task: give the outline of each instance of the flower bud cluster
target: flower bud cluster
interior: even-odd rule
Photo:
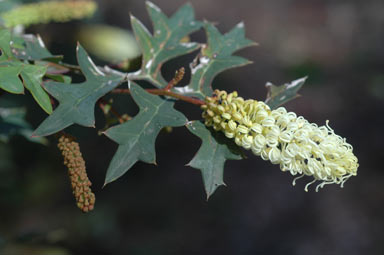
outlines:
[[[87,0],[80,0],[78,1],[45,1],[37,3],[25,4],[10,10],[2,14],[2,18],[4,21],[6,27],[13,27],[17,25],[24,25],[26,26],[34,24],[54,22],[66,22],[75,19],[79,19],[92,16],[96,10],[97,6],[95,2]]]
[[[358,162],[351,145],[347,143],[345,138],[336,135],[327,122],[325,126],[319,126],[309,122],[301,116],[297,116],[294,112],[288,112],[282,107],[272,110],[263,102],[249,99],[245,100],[235,92],[229,94],[225,91],[216,90],[213,97],[206,97],[206,104],[202,106],[206,126],[211,126],[214,130],[223,132],[226,137],[234,139],[235,143],[259,156],[264,160],[268,160],[274,164],[279,164],[282,171],[288,171],[293,175],[300,175],[293,180],[293,186],[297,179],[306,176],[313,176],[314,180],[306,185],[305,191],[308,191],[308,186],[317,181],[321,181],[316,190],[324,185],[334,183],[342,185],[348,178],[357,174]]]
[[[77,205],[83,212],[87,212],[93,210],[95,202],[95,196],[92,192],[90,187],[91,183],[87,176],[85,162],[80,151],[79,143],[75,142],[73,138],[67,135],[62,135],[59,139],[58,146],[64,158],[64,165],[66,165],[68,169],[68,172],[71,182],[73,193],[76,199]]]

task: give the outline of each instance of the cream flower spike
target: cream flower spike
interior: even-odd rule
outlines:
[[[238,96],[236,91],[229,94],[225,91],[215,90],[213,97],[207,97],[202,108],[206,126],[212,126],[214,130],[223,132],[226,137],[234,139],[237,145],[251,151],[256,155],[261,156],[263,160],[268,160],[274,164],[279,164],[282,171],[288,171],[293,175],[300,175],[292,180],[295,186],[296,180],[304,176],[313,176],[314,180],[305,186],[305,191],[308,191],[308,187],[316,181],[320,181],[315,191],[327,184],[338,183],[342,187],[348,178],[357,174],[358,162],[357,158],[353,153],[353,147],[343,138],[335,134],[334,130],[330,128],[327,121],[325,126],[319,126],[309,122],[301,116],[297,117],[296,113],[288,112],[282,107],[272,110],[263,102],[250,99],[246,100]]]

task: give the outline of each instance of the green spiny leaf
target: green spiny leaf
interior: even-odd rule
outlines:
[[[56,82],[49,82],[45,84],[45,89],[61,103],[58,106],[51,115],[46,118],[34,132],[34,136],[46,136],[57,132],[75,123],[84,126],[91,127],[95,125],[94,107],[98,99],[116,87],[122,80],[121,76],[113,75],[107,75],[100,71],[94,64],[83,48],[78,44],[77,53],[77,59],[81,69],[86,79],[85,82],[77,84],[68,84]]]
[[[111,162],[107,171],[105,182],[107,184],[119,178],[126,172],[138,161],[155,164],[156,163],[155,146],[155,141],[158,134],[163,127],[170,126],[175,127],[184,125],[187,121],[186,117],[181,113],[173,108],[174,102],[149,93],[137,85],[132,83],[130,89],[133,98],[141,110],[133,119],[109,129],[104,134],[114,141],[119,144],[118,149]]]
[[[0,88],[1,88],[8,92],[16,94],[20,94],[24,93],[24,88],[22,83],[19,78],[19,75],[21,71],[22,67],[20,66],[14,66],[16,67],[11,67],[3,68],[5,67],[0,68]]]
[[[225,184],[223,178],[224,164],[226,160],[238,160],[242,158],[239,148],[235,144],[220,133],[209,130],[206,126],[199,121],[192,121],[187,124],[187,128],[195,135],[199,137],[202,141],[202,145],[193,159],[187,164],[190,166],[201,170],[205,188],[207,199],[211,196],[218,187]]]
[[[182,88],[174,88],[179,92],[200,98],[201,99],[205,98],[205,96],[211,96],[212,92],[211,83],[216,75],[228,69],[245,65],[251,63],[249,60],[241,57],[231,55],[238,50],[257,44],[245,38],[245,32],[243,23],[240,23],[229,32],[223,35],[221,34],[213,24],[206,22],[204,27],[206,32],[208,42],[206,46],[202,48],[198,61],[199,63],[193,63],[191,66],[191,71],[192,75],[190,84]]]
[[[174,14],[169,18],[156,6],[150,2],[146,2],[147,9],[153,24],[154,30],[153,36],[149,32],[141,22],[131,15],[131,19],[132,27],[136,38],[141,48],[143,56],[142,66],[139,74],[142,78],[150,81],[156,86],[160,88],[166,86],[167,82],[163,78],[160,71],[162,66],[167,60],[192,52],[201,46],[197,43],[192,42],[188,43],[181,43],[180,40],[184,37],[197,30],[202,26],[202,23],[194,20],[194,12],[192,7],[189,3],[183,6]]]
[[[269,82],[266,85],[266,86],[268,90],[267,98],[264,102],[272,109],[274,109],[281,105],[285,104],[289,101],[294,99],[300,96],[297,92],[304,84],[307,78],[308,77],[304,77],[293,81],[290,83],[285,84],[280,86],[276,86]]]

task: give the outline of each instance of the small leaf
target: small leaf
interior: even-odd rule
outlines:
[[[136,84],[132,83],[130,88],[132,97],[140,108],[139,113],[132,119],[124,123],[108,129],[104,134],[120,145],[108,168],[105,181],[105,185],[119,178],[133,166],[139,160],[147,163],[156,164],[155,145],[155,141],[157,136],[162,128],[168,126],[175,127],[184,125],[187,121],[186,117],[181,113],[173,108],[174,102],[149,93]]]
[[[11,93],[15,93],[19,94],[25,92],[19,77],[21,77],[25,86],[31,93],[33,97],[43,110],[49,114],[52,113],[52,106],[48,95],[41,86],[43,77],[47,70],[46,66],[39,66],[25,63],[20,61],[13,55],[11,47],[11,34],[9,30],[5,29],[0,29],[0,47],[2,54],[0,57],[0,88],[1,88]],[[15,48],[13,51],[16,52]]]
[[[300,96],[297,92],[304,84],[307,78],[308,77],[305,77],[298,79],[286,84],[280,86],[276,86],[269,82],[265,85],[268,90],[267,98],[264,102],[272,109],[274,109],[281,105],[285,104],[289,101],[294,99]]]
[[[22,83],[19,78],[19,75],[21,71],[22,67],[20,66],[13,66],[15,67],[0,68],[0,88],[1,88],[8,92],[16,94],[20,94],[24,93],[24,88]]]
[[[30,91],[33,97],[43,110],[50,114],[52,113],[52,107],[49,96],[48,95],[43,89],[41,86],[42,81],[42,77],[43,77],[47,69],[47,68],[43,66],[29,65],[23,65],[23,68],[21,72],[21,76],[24,82],[25,87]]]
[[[223,178],[224,165],[226,160],[238,160],[242,158],[239,148],[230,140],[226,138],[220,133],[211,131],[203,124],[199,121],[192,121],[187,124],[187,127],[191,132],[202,140],[202,144],[197,153],[188,165],[201,170],[205,188],[207,199],[211,196],[218,187],[225,184]]]
[[[241,57],[231,55],[235,52],[246,47],[257,45],[252,41],[245,38],[245,32],[243,23],[240,23],[229,32],[223,35],[221,34],[213,24],[206,22],[204,27],[206,32],[208,43],[202,49],[198,59],[198,63],[192,63],[191,68],[191,79],[190,84],[185,87],[179,88],[174,88],[179,92],[203,99],[207,96],[211,96],[212,92],[212,88],[211,85],[214,77],[225,70],[249,64],[250,61]]]
[[[77,84],[68,84],[56,82],[47,82],[45,85],[45,89],[60,102],[59,106],[55,109],[51,115],[46,118],[34,132],[34,136],[46,136],[57,132],[75,123],[87,127],[91,127],[95,125],[94,108],[97,100],[116,87],[122,80],[121,76],[113,75],[107,75],[100,71],[94,64],[83,48],[78,44],[77,53],[77,58],[81,69],[86,79],[85,82]]]
[[[191,52],[199,48],[200,44],[193,42],[185,43],[179,42],[185,37],[197,30],[202,26],[202,23],[194,20],[194,12],[192,7],[189,3],[183,6],[174,14],[169,18],[156,6],[150,2],[146,2],[147,9],[154,27],[154,33],[152,36],[144,25],[138,20],[135,17],[131,16],[132,27],[136,38],[141,48],[143,56],[142,66],[140,72],[138,73],[142,78],[151,82],[158,87],[165,87],[167,84],[160,73],[162,65],[168,60]]]

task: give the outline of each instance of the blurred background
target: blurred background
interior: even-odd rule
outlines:
[[[291,175],[280,171],[279,167],[250,154],[246,160],[227,162],[224,176],[227,187],[220,187],[207,203],[200,172],[185,166],[192,158],[202,142],[183,128],[177,128],[171,133],[162,132],[157,139],[156,145],[158,166],[138,163],[120,179],[102,189],[105,173],[117,145],[105,137],[97,135],[97,130],[75,126],[68,130],[78,137],[96,197],[95,210],[85,215],[76,207],[65,168],[53,137],[49,137],[49,146],[29,142],[23,137],[15,136],[7,143],[0,143],[0,254],[231,254],[349,254],[384,254],[384,182],[383,163],[384,65],[384,2],[380,0],[343,1],[287,0],[276,1],[262,0],[190,0],[195,9],[197,19],[213,21],[224,34],[242,20],[245,24],[247,37],[261,45],[242,50],[237,54],[251,59],[254,64],[224,72],[214,80],[212,87],[237,91],[246,97],[264,100],[266,95],[265,83],[269,81],[278,85],[309,75],[307,81],[301,91],[301,97],[285,105],[287,109],[321,125],[328,119],[336,133],[347,138],[359,160],[358,176],[350,179],[342,190],[338,185],[329,185],[316,194],[313,186],[307,194],[303,188],[310,179],[301,179],[293,188]],[[53,54],[64,54],[66,62],[75,63],[75,48],[84,27],[94,24],[107,24],[130,31],[129,13],[134,15],[151,28],[144,1],[124,0],[98,1],[98,12],[92,19],[67,23],[31,26],[27,31],[40,34]],[[27,118],[35,128],[47,116],[29,97]],[[165,66],[163,72],[168,80],[179,66],[187,67],[194,55],[174,60]],[[152,0],[168,15],[176,11],[185,1]],[[115,100],[121,110],[134,114],[138,108],[125,96],[116,96]],[[183,110],[190,119],[199,119],[199,108],[178,102],[176,108]],[[192,40],[203,42],[206,36],[200,31],[192,35]],[[98,128],[102,128],[104,120],[101,111],[96,109]],[[100,56],[94,56],[98,65],[105,62]]]

